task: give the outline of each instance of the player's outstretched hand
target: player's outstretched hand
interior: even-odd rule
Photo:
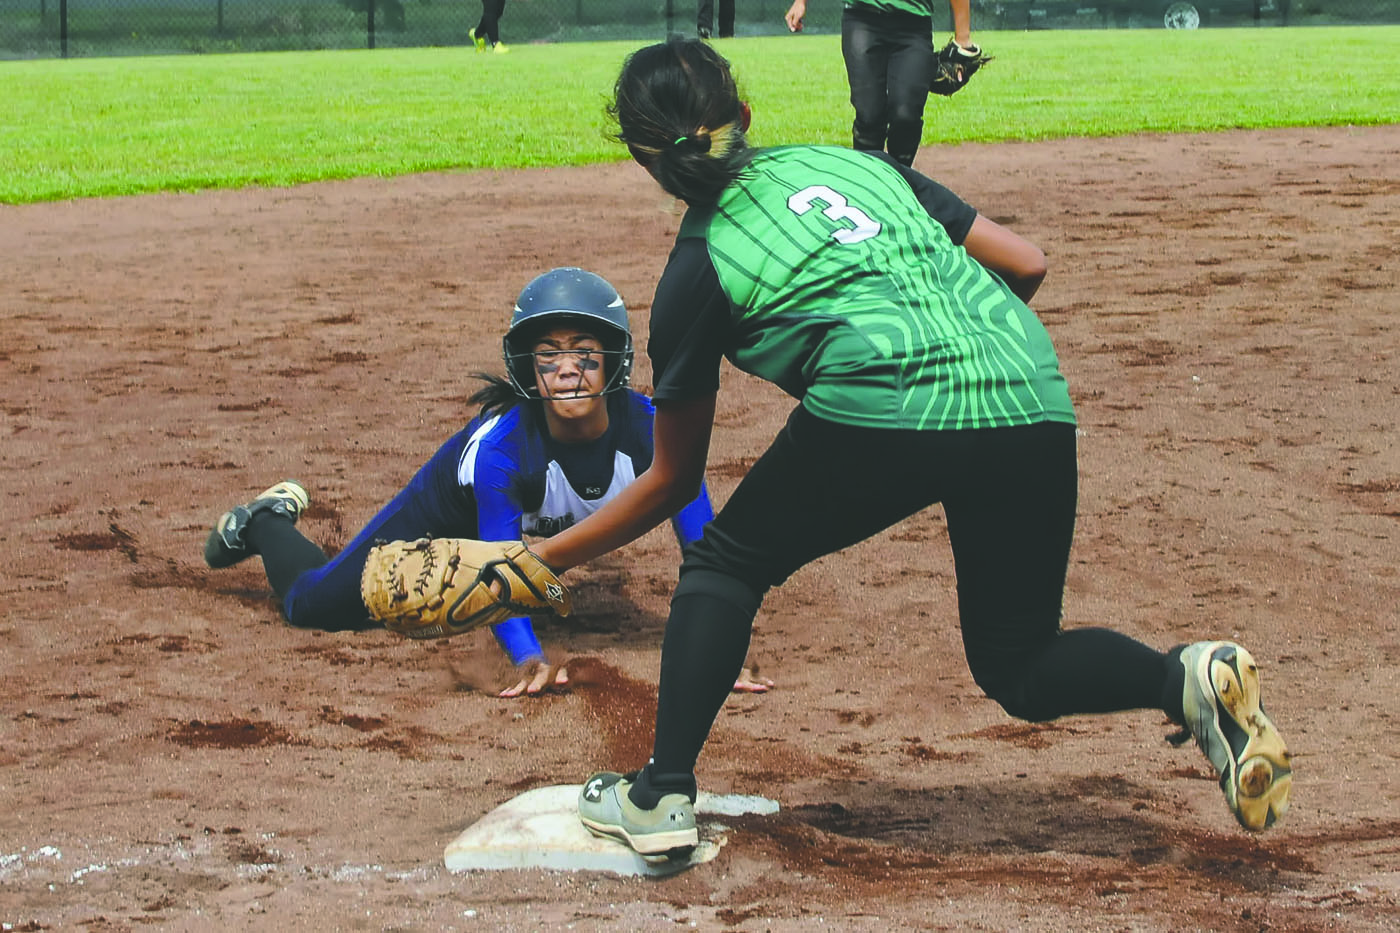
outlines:
[[[741,672],[733,687],[731,692],[742,693],[763,693],[775,686],[774,681],[768,678],[758,676],[755,672],[748,667],[744,667]]]
[[[569,683],[567,668],[561,665],[557,669],[544,660],[524,665],[522,679],[513,686],[501,691],[498,696],[504,698],[513,698],[521,696],[536,696],[549,692],[554,688],[565,688]]]
[[[788,27],[791,32],[797,32],[803,30],[806,8],[806,0],[795,0],[785,14],[785,21]]]

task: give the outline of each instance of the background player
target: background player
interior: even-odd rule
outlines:
[[[536,278],[521,291],[503,344],[508,378],[482,376],[486,384],[471,397],[481,412],[449,440],[333,560],[294,527],[309,499],[303,486],[286,480],[222,516],[206,540],[205,559],[212,568],[228,567],[252,555],[261,555],[269,583],[281,601],[284,617],[296,628],[350,630],[372,627],[359,592],[365,556],[377,540],[413,540],[426,536],[508,540],[553,534],[608,503],[652,461],[652,408],[648,399],[628,388],[634,353],[626,307],[615,289],[601,277],[577,268],[557,268]],[[552,671],[528,618],[516,618],[492,627],[497,640],[521,673],[519,682],[501,693],[511,697],[567,683],[567,670]],[[713,513],[704,487],[672,522],[682,547],[694,542]],[[735,689],[760,692],[770,684],[746,674],[735,681]]]
[[[500,40],[499,24],[504,11],[506,0],[482,0],[482,14],[477,26],[469,30],[469,38],[478,52],[490,51],[499,54],[508,53],[509,47]]]
[[[1177,741],[1193,736],[1219,772],[1227,804],[1243,826],[1268,827],[1286,810],[1292,777],[1287,749],[1260,705],[1258,672],[1248,651],[1228,641],[1197,642],[1162,652],[1106,628],[1061,629],[1061,611],[1077,505],[1076,424],[1068,390],[1046,329],[999,271],[1040,250],[985,219],[941,186],[883,155],[813,145],[754,150],[744,140],[750,117],[726,61],[705,42],[674,38],[629,56],[616,84],[612,110],[632,157],[688,208],[654,298],[648,351],[653,364],[656,448],[651,467],[605,508],[534,548],[538,557],[557,570],[576,566],[635,538],[685,505],[702,481],[716,405],[721,357],[800,399],[786,425],[684,558],[665,630],[653,759],[637,773],[597,773],[580,792],[579,816],[592,831],[621,839],[645,855],[694,846],[695,763],[748,647],[752,621],[768,589],[811,561],[855,543],[937,502],[942,502],[956,569],[959,619],[966,658],[979,687],[1014,717],[1040,722],[1071,714],[1157,708],[1183,727]]]
[[[715,21],[715,8],[716,0],[697,0],[697,34],[699,38],[708,39],[714,35]],[[736,0],[718,0],[718,30],[717,34],[719,38],[729,38],[734,36],[735,32]]]
[[[932,22],[936,0],[846,0],[842,15],[842,53],[848,77],[851,103],[854,109],[853,149],[887,152],[902,164],[911,166],[921,141],[924,111],[929,95],[933,63]],[[955,45],[971,54],[979,54],[970,37],[970,0],[948,0],[953,20]],[[784,17],[790,31],[802,31],[808,0],[794,0]]]

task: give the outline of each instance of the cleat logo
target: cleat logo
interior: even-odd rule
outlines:
[[[588,782],[584,789],[584,797],[591,801],[597,801],[601,799],[603,782],[602,778],[594,778]]]

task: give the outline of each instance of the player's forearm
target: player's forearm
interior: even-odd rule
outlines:
[[[954,31],[954,39],[959,46],[966,48],[972,45],[970,30],[970,0],[949,0],[950,9],[952,16]]]
[[[654,424],[654,452],[651,466],[602,509],[577,524],[532,548],[538,557],[559,572],[582,564],[637,539],[693,501],[701,488],[717,397],[712,394],[680,403],[658,404]]]
[[[1008,229],[979,214],[975,219],[963,242],[964,247],[969,255],[983,266],[998,275],[1021,300],[1029,303],[1047,274],[1046,257],[1039,247]]]
[[[579,523],[535,545],[531,549],[541,560],[559,572],[580,565],[634,541],[673,515],[694,497],[694,489],[686,490],[647,470],[603,508]]]

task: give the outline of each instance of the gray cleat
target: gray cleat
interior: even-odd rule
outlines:
[[[596,836],[608,837],[623,842],[640,855],[649,856],[685,857],[699,844],[693,804],[685,794],[668,794],[662,797],[654,809],[644,810],[633,804],[627,795],[637,774],[625,775],[613,772],[602,772],[592,775],[583,785],[578,800],[579,817],[584,826]]]

